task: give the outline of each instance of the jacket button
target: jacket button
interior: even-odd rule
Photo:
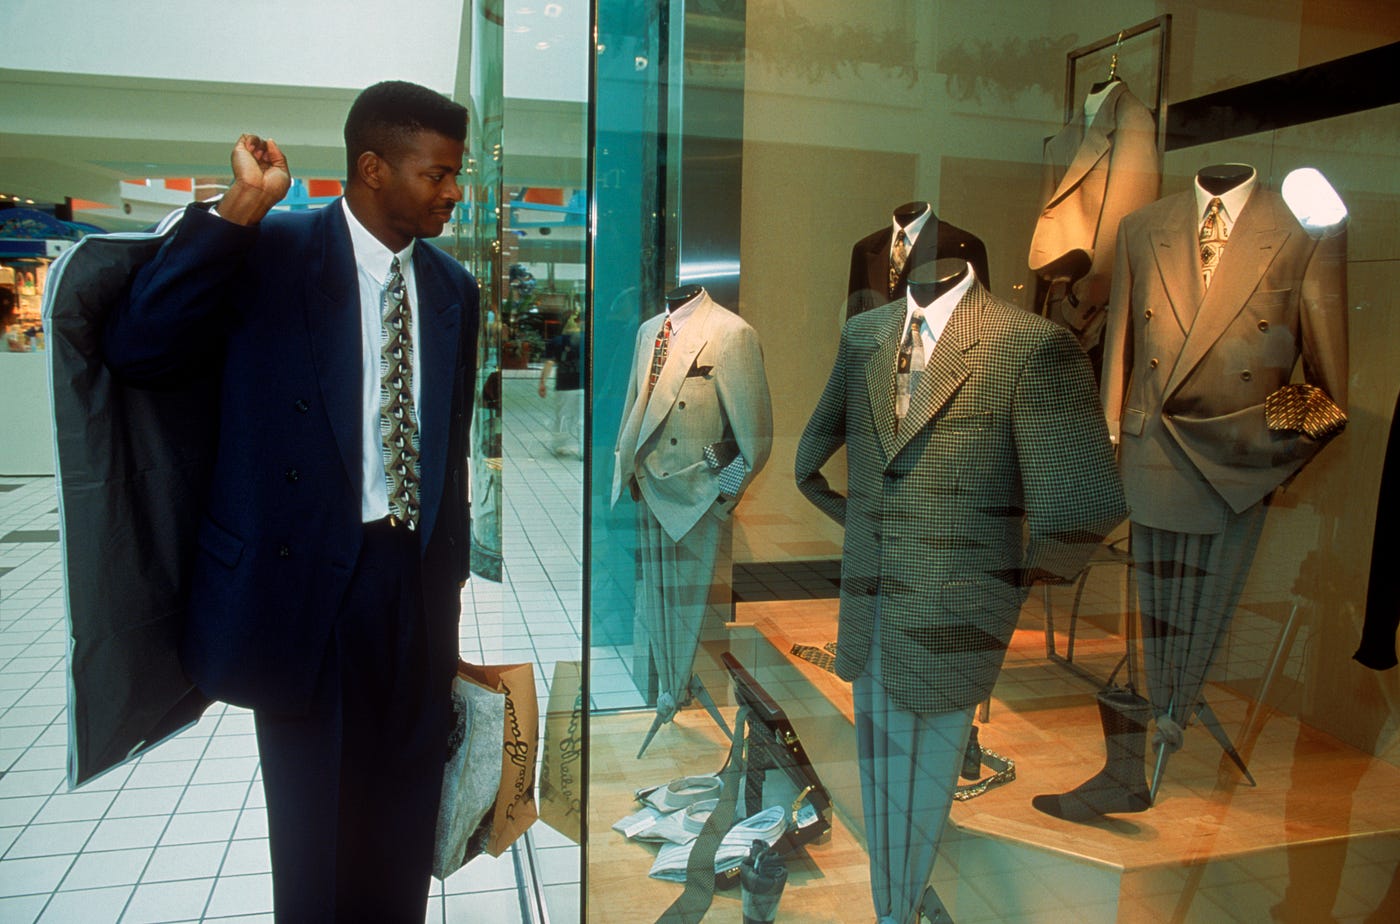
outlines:
[[[294,468],[289,468],[284,473],[286,481],[292,484],[300,480],[300,472]]]
[[[307,413],[309,409],[309,404],[307,400],[303,398],[300,398],[295,401],[294,406],[295,410],[300,413]]]
[[[1258,323],[1258,329],[1262,332],[1268,331],[1270,326],[1268,320],[1260,320]]]
[[[1252,380],[1252,374],[1249,370],[1245,370],[1240,373],[1240,378],[1244,381],[1248,381]]]
[[[1155,369],[1159,365],[1159,361],[1156,357],[1149,360],[1149,367]]]
[[[678,401],[678,407],[679,409],[683,409],[686,407],[686,403],[684,401],[680,401],[679,403]]]
[[[289,559],[291,556],[291,550],[289,546],[285,545],[279,545],[277,552],[278,556],[283,559]]]
[[[677,445],[677,439],[675,438],[671,438],[670,441],[670,445]]]
[[[1149,320],[1153,317],[1153,312],[1151,308],[1145,309],[1144,314],[1144,318]]]

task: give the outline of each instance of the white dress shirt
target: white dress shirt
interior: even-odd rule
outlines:
[[[1218,197],[1222,203],[1220,217],[1227,238],[1253,190],[1257,182],[1257,172],[1252,170],[1248,179]],[[1203,188],[1197,178],[1194,185],[1197,209],[1197,229],[1202,225],[1211,200],[1217,197]]]
[[[905,233],[907,240],[907,254],[912,252],[916,240],[932,214],[932,209],[929,205],[921,214],[907,225],[900,225],[897,220],[892,222],[893,228],[890,247],[890,255],[892,260],[895,240],[901,230]]]
[[[380,360],[383,294],[392,259],[398,256],[411,310],[414,415],[421,425],[418,410],[420,403],[419,346],[418,297],[412,259],[414,240],[401,252],[393,253],[361,224],[353,214],[346,200],[342,199],[341,204],[348,225],[357,272],[361,319],[362,379],[362,485],[361,509],[363,522],[373,522],[389,515],[380,424]]]
[[[676,335],[697,309],[705,293],[703,289],[697,295],[675,308],[668,308],[667,313],[670,320],[672,337]]]

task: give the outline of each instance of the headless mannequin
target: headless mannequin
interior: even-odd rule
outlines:
[[[668,291],[665,295],[666,308],[668,313],[676,310],[700,295],[704,288],[698,285],[683,285]]]
[[[1219,196],[1237,187],[1255,175],[1255,168],[1244,164],[1215,164],[1201,168],[1196,175],[1197,181],[1202,188],[1214,196]]]
[[[924,264],[911,271],[908,281],[908,293],[913,302],[921,307],[928,307],[938,298],[950,291],[967,276],[970,266],[967,261],[955,258],[942,258],[930,264]]]
[[[906,228],[914,221],[931,210],[931,204],[924,201],[911,201],[896,207],[893,212],[893,220],[902,228]]]

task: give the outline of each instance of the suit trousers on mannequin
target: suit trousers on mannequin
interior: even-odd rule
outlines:
[[[1229,512],[1224,529],[1218,534],[1179,533],[1132,524],[1132,545],[1137,563],[1143,646],[1148,694],[1158,722],[1158,738],[1173,750],[1180,746],[1181,728],[1190,718],[1211,667],[1227,633],[1252,563],[1269,506],[1265,500],[1237,515]],[[1174,720],[1163,722],[1169,708]]]
[[[866,837],[875,910],[881,924],[913,924],[935,861],[939,844],[957,782],[975,707],[946,713],[924,714],[902,710],[892,702],[883,683],[880,665],[880,626],[878,608],[866,668],[853,682],[856,733]]]
[[[436,816],[447,743],[451,676],[432,677],[419,574],[419,537],[413,532],[372,525],[365,529],[364,541],[308,716],[288,716],[259,711],[255,716],[269,824],[277,921],[421,921],[425,913]]]
[[[658,677],[661,692],[670,692],[683,705],[700,640],[706,629],[706,614],[716,576],[716,564],[721,561],[728,565],[732,535],[732,525],[706,512],[679,542],[672,540],[643,500],[637,502],[638,578],[634,629],[634,676],[640,689],[651,698],[651,677]]]

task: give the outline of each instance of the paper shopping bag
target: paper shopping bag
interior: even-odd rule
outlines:
[[[459,672],[453,681],[451,694],[453,715],[435,838],[432,873],[444,880],[481,851],[480,847],[469,850],[469,842],[495,805],[500,790],[503,762],[502,742],[505,728],[506,697],[503,692],[488,689],[461,676],[464,662],[459,662]]]
[[[581,809],[582,737],[583,708],[581,663],[576,661],[558,661],[555,665],[545,720],[544,749],[539,788],[539,818],[576,843],[581,842]]]
[[[462,662],[458,672],[465,680],[486,690],[503,694],[505,702],[502,760],[499,789],[493,810],[488,814],[489,834],[485,840],[487,853],[499,857],[538,817],[535,787],[539,714],[532,665],[528,663],[511,665],[479,666]]]

